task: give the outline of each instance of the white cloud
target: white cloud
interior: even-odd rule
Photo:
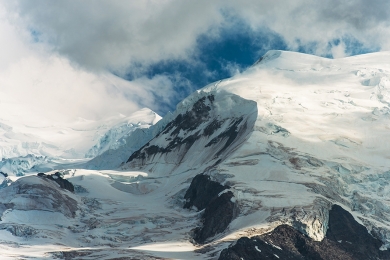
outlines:
[[[37,123],[70,122],[79,117],[90,119],[103,119],[120,113],[127,115],[143,107],[158,109],[156,105],[156,98],[161,99],[165,102],[169,102],[169,95],[174,95],[172,79],[166,76],[157,76],[149,79],[144,77],[131,81],[126,81],[102,69],[90,70],[96,66],[89,67],[86,63],[79,65],[76,59],[72,59],[70,54],[61,55],[52,49],[57,47],[52,46],[47,42],[35,42],[29,31],[31,28],[24,26],[20,19],[20,14],[9,12],[0,4],[0,35],[6,39],[2,43],[0,50],[0,118],[4,120],[26,120],[30,118],[29,123]],[[163,94],[159,95],[152,94],[157,89],[163,90]]]
[[[157,87],[162,88],[167,95],[172,92],[172,82],[166,76],[159,76],[151,79],[143,78],[131,82],[124,80],[109,73],[94,73],[73,67],[67,59],[58,56],[42,57],[35,55],[31,55],[22,59],[0,72],[0,93],[14,99],[14,104],[7,104],[8,100],[2,100],[2,105],[15,107],[14,111],[18,111],[22,114],[30,112],[29,108],[34,108],[36,114],[43,117],[39,120],[60,121],[71,121],[79,117],[96,120],[106,118],[121,113],[127,115],[145,106],[155,108],[155,97],[151,94]],[[9,116],[2,113],[1,118]],[[20,108],[25,106],[25,110]]]
[[[340,1],[333,0],[329,1],[314,1],[306,0],[284,1],[280,0],[268,1],[245,0],[238,2],[231,1],[231,8],[237,11],[238,15],[244,19],[255,29],[265,26],[278,33],[282,36],[292,49],[296,49],[299,44],[303,45],[317,42],[317,54],[323,54],[327,50],[328,42],[345,37],[351,37],[355,38],[370,48],[380,47],[383,50],[390,50],[390,2],[385,0],[366,1],[362,0]]]
[[[22,17],[19,21],[27,27],[39,32],[41,40],[50,44],[62,55],[66,56],[82,65],[92,68],[113,68],[117,69],[127,65],[131,62],[142,61],[158,61],[165,58],[172,58],[185,57],[193,45],[198,35],[210,29],[210,25],[216,25],[221,21],[222,17],[216,6],[205,1],[122,1],[118,0],[104,1],[80,1],[66,0],[54,1],[39,0],[35,1],[16,1],[17,4],[8,5],[8,9],[16,12]]]
[[[142,77],[130,82],[126,81],[105,73],[106,69],[113,69],[123,73],[130,69],[139,70],[133,65],[139,63],[145,65],[167,59],[187,59],[190,64],[195,62],[198,35],[205,34],[211,37],[219,37],[219,29],[225,26],[235,26],[231,17],[250,25],[252,35],[265,28],[281,35],[292,50],[315,43],[313,51],[319,54],[331,54],[335,57],[341,57],[348,54],[346,45],[341,39],[346,37],[358,39],[365,47],[390,50],[390,2],[384,0],[318,1],[301,0],[289,1],[247,0],[239,1],[225,0],[193,1],[171,0],[128,1],[116,0],[107,1],[99,0],[59,0],[55,1],[43,0],[16,0],[0,2],[0,33],[4,39],[0,51],[0,63],[1,91],[13,95],[24,102],[43,107],[47,114],[63,114],[70,118],[78,116],[94,118],[119,113],[130,113],[144,105],[156,109],[156,99],[168,103],[178,94],[173,91],[175,83],[184,81],[179,75],[171,76]],[[238,69],[233,63],[226,67],[233,73]],[[342,41],[337,45],[329,46],[336,38]]]
[[[109,1],[97,0],[86,0],[82,1],[68,0],[49,1],[45,0],[18,0],[13,2],[7,2],[7,8],[17,13],[20,17],[19,22],[28,28],[40,32],[40,38],[61,54],[89,68],[126,68],[130,62],[140,62],[147,63],[159,61],[163,59],[188,58],[195,50],[197,37],[204,33],[218,35],[218,29],[222,26],[229,24],[228,17],[238,17],[252,27],[254,31],[264,28],[269,28],[282,36],[293,50],[302,45],[317,42],[316,53],[321,54],[329,50],[328,42],[343,37],[353,37],[370,47],[380,47],[385,50],[390,49],[390,2],[385,0],[318,1],[304,0],[287,1],[249,0],[238,1],[228,0],[191,1],[171,0],[128,1],[114,0]]]
[[[12,25],[10,21],[11,17],[7,16],[7,12],[5,8],[0,4],[0,34],[2,38],[0,50],[0,70],[6,68],[13,62],[18,60],[30,52],[29,48],[24,42],[28,37],[24,30],[19,29]]]
[[[331,53],[333,58],[342,58],[347,56],[346,52],[345,54],[345,49],[346,47],[344,42],[341,42],[337,45],[333,45],[331,49]]]

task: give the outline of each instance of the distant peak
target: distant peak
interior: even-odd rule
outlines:
[[[256,61],[254,65],[256,65],[260,63],[265,63],[271,60],[277,59],[281,55],[282,51],[278,50],[270,50],[265,54],[257,61]]]
[[[331,65],[334,60],[310,54],[303,53],[290,51],[270,50],[261,57],[253,66],[258,66],[262,67],[283,69],[288,70],[292,70],[313,69],[318,69],[318,67],[327,67],[331,66]]]

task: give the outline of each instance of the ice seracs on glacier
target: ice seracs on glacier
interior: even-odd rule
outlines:
[[[251,259],[240,254],[240,246],[250,245],[254,255],[263,253],[275,258],[298,252],[296,260],[304,255],[300,247],[290,247],[294,241],[302,243],[315,253],[323,254],[321,246],[333,246],[330,255],[354,259],[371,254],[376,259],[387,259],[390,239],[390,213],[387,198],[390,194],[390,163],[388,159],[389,143],[390,61],[390,52],[375,53],[333,60],[294,52],[270,51],[261,60],[244,72],[233,77],[213,83],[194,93],[177,105],[177,109],[141,135],[145,137],[136,150],[128,155],[118,170],[97,171],[80,169],[65,177],[75,185],[75,192],[80,210],[71,220],[70,231],[63,234],[58,243],[72,252],[86,253],[78,245],[90,247],[88,258],[100,255],[104,260],[125,255],[132,257],[162,257],[178,259]],[[342,232],[352,236],[354,230],[360,230],[356,237],[363,237],[370,241],[357,255],[351,253],[360,242],[337,232],[337,226],[343,223],[356,227]],[[219,200],[224,201],[219,211],[233,216],[223,228],[213,228],[220,215],[208,217],[212,205]],[[208,196],[199,196],[199,186],[191,184],[195,178],[204,180],[204,185],[221,185],[213,192],[207,191]],[[42,239],[39,226],[30,225],[38,232],[32,240]],[[7,242],[6,231],[0,230],[0,239]],[[341,216],[344,222],[334,222],[334,214]],[[283,240],[287,235],[289,243],[277,243],[276,239]],[[195,207],[182,207],[199,199]],[[197,232],[208,235],[197,241]],[[237,258],[227,258],[236,254]]]

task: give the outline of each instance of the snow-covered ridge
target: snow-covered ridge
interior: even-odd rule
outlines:
[[[149,127],[144,127],[134,126],[129,129],[125,127],[127,133],[123,135],[118,139],[111,143],[115,144],[107,147],[95,157],[79,167],[90,169],[99,169],[104,170],[115,169],[124,164],[130,155],[143,146],[157,135],[171,120],[173,115],[169,112],[164,118],[158,117],[158,121],[154,120],[152,125],[146,125]],[[110,135],[119,131],[115,128],[106,133],[100,140],[105,143],[106,138],[109,140],[115,140]],[[119,133],[123,133],[120,130]]]
[[[116,149],[125,144],[128,136],[136,129],[145,129],[158,122],[162,118],[150,109],[144,108],[128,116],[121,115],[98,121],[90,120],[79,118],[72,124],[64,125],[30,126],[23,123],[25,122],[9,122],[0,118],[0,160],[0,170],[11,175],[22,175],[27,172],[36,172],[43,171],[57,167],[51,161],[67,159],[82,159],[86,157],[95,157],[110,149]]]
[[[126,138],[134,131],[139,128],[148,128],[156,123],[162,118],[154,112],[149,109],[145,108],[134,113],[130,116],[124,119],[119,123],[113,126],[106,132],[102,135],[94,146],[88,150],[85,156],[89,158],[95,157],[110,149],[115,150],[122,146],[126,144]]]
[[[389,231],[385,231],[385,226],[389,226],[388,204],[384,199],[389,193],[384,181],[364,181],[374,176],[384,176],[390,166],[386,161],[387,141],[388,99],[390,67],[387,61],[390,57],[388,52],[334,60],[291,52],[271,51],[265,55],[264,59],[240,75],[210,85],[192,95],[179,104],[175,113],[191,110],[192,105],[211,94],[217,99],[230,92],[245,99],[256,101],[258,113],[253,132],[246,141],[224,160],[214,166],[213,170],[208,172],[216,179],[221,179],[221,175],[229,177],[224,179],[231,185],[242,211],[241,216],[231,224],[232,230],[244,228],[249,222],[256,226],[260,223],[276,226],[286,222],[316,240],[323,240],[327,229],[327,212],[333,203],[338,203],[355,212],[368,229],[379,234],[384,244],[388,243]],[[176,174],[194,167],[203,154],[208,154],[201,142],[195,141],[193,146],[197,148],[193,151],[183,150],[172,150],[172,137],[186,138],[187,131],[174,134],[174,130],[167,129],[129,159],[129,167],[148,172],[151,176],[165,174]],[[202,132],[208,124],[200,124],[189,133]],[[201,172],[209,165],[199,163],[197,170],[190,170],[193,174]],[[233,116],[238,111],[232,107],[220,110]],[[171,152],[180,158],[179,162],[169,156]],[[254,215],[262,213],[263,217],[254,218]],[[376,194],[376,189],[380,189],[380,195]],[[184,151],[186,155],[179,155]]]
[[[140,128],[126,136],[126,144],[117,149],[108,149],[91,161],[91,168],[107,167],[112,159],[127,161],[119,170],[78,170],[69,172],[65,177],[76,186],[72,196],[79,206],[74,218],[55,212],[58,221],[53,224],[52,212],[28,212],[24,214],[11,210],[10,205],[3,205],[6,213],[0,232],[0,240],[6,242],[4,253],[9,256],[14,241],[23,255],[33,254],[38,257],[58,255],[105,259],[120,258],[124,254],[133,258],[216,259],[224,248],[238,248],[233,242],[244,236],[256,255],[272,249],[271,257],[289,255],[283,243],[277,243],[274,238],[280,238],[280,230],[300,235],[308,243],[314,245],[325,238],[328,231],[334,232],[332,218],[344,223],[335,212],[342,212],[374,242],[373,250],[386,252],[390,242],[390,205],[388,201],[390,186],[388,151],[390,119],[389,104],[390,52],[385,52],[333,60],[290,52],[272,51],[260,62],[239,75],[211,84],[189,96],[178,105],[176,110],[148,129]],[[204,227],[203,217],[206,211],[199,211],[194,207],[182,208],[188,203],[186,195],[194,178],[202,175],[214,183],[219,183],[222,188],[216,191],[216,198],[226,197],[236,210],[233,219],[225,228],[199,241],[205,245],[191,244],[194,229]],[[25,220],[30,216],[44,216],[51,224],[43,227],[40,218],[31,218],[30,222]],[[9,231],[18,234],[30,234],[28,238],[11,237]],[[351,241],[344,239],[332,242],[348,246]],[[14,204],[21,208],[25,200],[16,200]]]
[[[134,169],[140,168],[144,170],[148,169],[158,176],[166,176],[180,168],[182,172],[186,169],[197,168],[199,173],[204,169],[211,166],[213,161],[215,162],[223,160],[241,143],[246,139],[248,134],[252,131],[253,127],[254,118],[257,113],[256,108],[256,103],[243,99],[236,95],[222,91],[217,92],[211,91],[200,91],[195,93],[179,104],[171,122],[166,125],[163,130],[159,133],[143,147],[130,156],[127,167]]]
[[[389,137],[386,133],[388,126],[388,102],[390,86],[390,67],[389,62],[390,52],[378,53],[334,60],[326,59],[309,55],[289,52],[271,52],[265,59],[241,74],[218,84],[218,88],[235,93],[245,98],[257,101],[259,114],[255,126],[255,130],[248,141],[228,160],[220,165],[220,171],[227,173],[232,172],[231,182],[237,182],[236,189],[242,201],[252,204],[257,201],[263,206],[258,210],[265,211],[269,206],[271,215],[266,221],[286,221],[295,226],[298,220],[305,225],[296,227],[313,238],[319,240],[323,239],[327,226],[326,212],[320,212],[328,207],[323,204],[322,196],[332,203],[339,203],[354,211],[363,221],[368,229],[381,234],[381,239],[385,244],[389,242],[389,230],[384,231],[384,227],[389,225],[388,204],[384,199],[390,192],[386,185],[387,181],[378,176],[385,176],[390,166],[386,157]],[[261,190],[263,195],[252,197],[250,190]],[[247,167],[249,161],[251,165],[264,168],[260,176],[255,167]],[[288,207],[294,207],[295,211],[289,212]],[[243,184],[243,180],[248,180],[247,184]]]

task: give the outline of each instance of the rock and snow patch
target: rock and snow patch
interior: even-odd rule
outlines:
[[[187,201],[183,208],[191,208],[195,206],[198,210],[204,210],[201,216],[202,221],[202,225],[194,230],[194,240],[198,243],[203,244],[210,238],[224,231],[230,223],[238,214],[238,208],[234,201],[233,193],[229,191],[229,187],[224,186],[217,182],[212,180],[208,175],[201,174],[194,177],[189,188],[188,188],[184,197]]]
[[[112,127],[100,137],[96,144],[91,148],[88,151],[84,156],[88,158],[92,158],[102,154],[108,150],[117,150],[122,146],[126,145],[128,137],[137,129],[146,129],[155,124],[162,118],[154,112],[146,108],[136,112],[130,116],[123,119],[123,121]]]
[[[305,258],[336,259],[389,259],[390,252],[380,250],[381,242],[370,235],[365,227],[357,222],[349,212],[337,205],[333,205],[329,213],[329,228],[323,241],[315,241],[292,227],[287,225],[279,225],[274,230],[269,233],[255,237],[251,239],[245,237],[240,239],[233,245],[227,248],[222,251],[219,259],[236,259],[240,257],[247,259],[261,259],[276,255],[282,259],[293,256],[297,259]],[[250,251],[246,249],[255,246],[256,251]]]
[[[68,217],[75,217],[76,211],[78,210],[77,199],[72,193],[60,188],[56,182],[48,179],[34,176],[27,176],[19,179],[11,184],[11,185],[0,190],[2,199],[1,204],[3,209],[12,210],[24,210],[28,211],[33,210],[37,210],[53,212],[59,212]]]
[[[124,169],[128,168],[149,170],[160,176],[180,168],[187,168],[202,167],[198,171],[203,172],[208,167],[215,163],[224,159],[240,145],[244,142],[248,135],[252,131],[257,111],[256,102],[243,99],[236,95],[222,91],[215,93],[212,91],[201,91],[195,93],[178,105],[178,108],[173,115],[173,120],[166,125],[164,129],[144,146],[130,156]],[[164,165],[164,172],[160,171],[159,165]]]

